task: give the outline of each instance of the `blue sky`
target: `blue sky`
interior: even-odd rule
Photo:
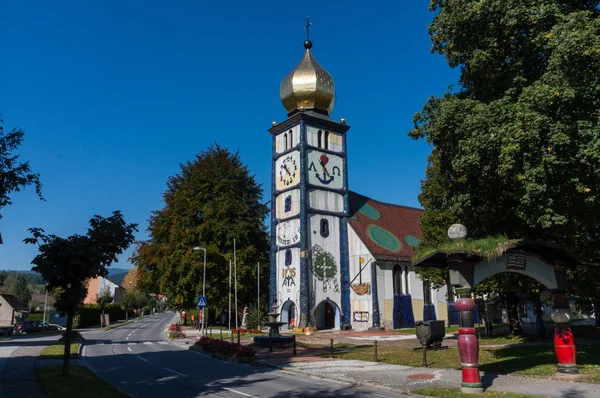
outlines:
[[[40,201],[32,188],[13,195],[14,204],[4,209],[0,225],[5,244],[0,246],[0,269],[28,269],[37,249],[22,243],[32,225],[61,236],[84,232],[93,214],[108,215],[117,208],[123,211],[127,221],[141,224],[137,239],[144,239],[150,211],[160,208],[167,177],[179,171],[179,163],[192,159],[196,153],[216,142],[239,153],[269,195],[271,143],[267,130],[273,120],[284,121],[287,115],[279,99],[279,82],[303,57],[305,14],[310,13],[314,57],[334,78],[338,102],[331,117],[336,120],[344,117],[352,128],[348,131],[349,189],[382,201],[419,207],[417,198],[430,149],[425,142],[407,138],[413,114],[419,110],[430,95],[440,95],[458,79],[458,71],[450,69],[442,56],[431,54],[427,26],[434,15],[427,10],[427,2],[302,1],[101,1],[33,1],[4,3],[0,15],[0,109],[6,130],[19,127],[25,130],[25,142],[18,152],[41,177],[45,202]],[[129,268],[130,249],[114,267]]]

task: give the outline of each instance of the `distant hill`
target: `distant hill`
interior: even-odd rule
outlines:
[[[109,268],[108,279],[115,283],[116,284],[121,285],[125,277],[130,270],[129,269],[113,268]]]

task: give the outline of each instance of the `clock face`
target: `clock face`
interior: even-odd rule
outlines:
[[[300,177],[299,151],[295,151],[279,158],[276,162],[276,189],[281,190],[298,184]]]
[[[278,224],[277,229],[277,244],[280,246],[286,246],[294,244],[300,241],[300,219],[292,219]]]
[[[308,180],[310,184],[335,189],[339,189],[343,188],[343,159],[339,156],[328,154],[318,151],[309,151],[308,156]]]

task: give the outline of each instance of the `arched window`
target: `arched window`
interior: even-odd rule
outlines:
[[[406,294],[410,294],[409,279],[409,267],[407,266],[405,266],[405,274],[404,272],[405,284]]]
[[[329,236],[329,223],[327,219],[324,218],[320,220],[320,235],[325,238]]]
[[[318,132],[318,143],[317,141],[318,145],[317,145],[320,149],[322,146],[322,137],[323,133],[320,129]]]
[[[291,211],[291,195],[290,195],[286,197],[284,203],[284,210],[286,213],[290,211]]]
[[[293,132],[291,129],[289,132],[289,146],[291,149],[294,145],[293,136]]]
[[[286,266],[290,266],[292,263],[292,254],[291,249],[287,249],[285,252],[285,264]]]
[[[284,150],[287,150],[288,148],[288,136],[286,132],[284,135]]]
[[[325,133],[324,148],[327,149],[328,149],[329,137],[329,133],[327,130]]]
[[[402,287],[402,267],[399,265],[395,265],[393,269],[393,289],[394,295],[399,295],[403,294]]]

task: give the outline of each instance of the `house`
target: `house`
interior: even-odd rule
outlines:
[[[13,325],[23,318],[23,314],[28,312],[28,307],[13,295],[1,293],[0,296],[0,325],[5,326]]]
[[[113,303],[119,303],[123,294],[125,289],[109,279],[108,277],[103,277],[99,276],[88,281],[88,292],[86,297],[84,300],[84,304],[96,304],[98,295],[107,290],[108,290],[113,298]]]
[[[43,311],[45,306],[47,310],[54,308],[55,300],[51,293],[48,294],[32,294],[30,301],[32,305],[31,310],[34,311]]]

